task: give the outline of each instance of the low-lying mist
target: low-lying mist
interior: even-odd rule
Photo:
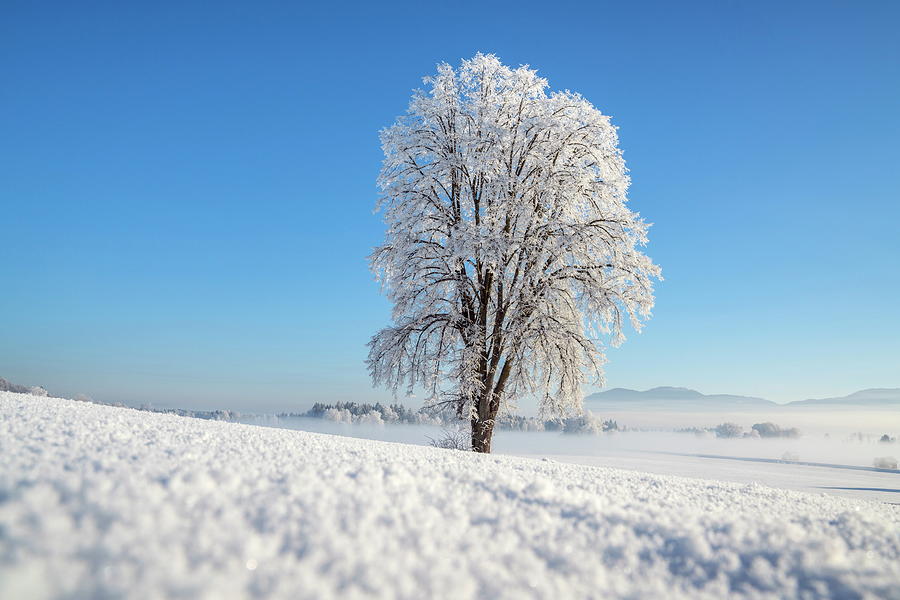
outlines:
[[[542,432],[496,431],[494,438],[495,453],[542,455],[605,456],[640,453],[707,455],[789,462],[820,463],[872,468],[879,457],[900,456],[900,442],[879,442],[883,435],[900,440],[900,417],[891,411],[867,411],[859,413],[841,410],[780,412],[776,421],[761,413],[612,412],[601,415],[614,419],[627,430],[618,432],[580,435],[546,431]],[[316,418],[263,416],[240,419],[246,423],[387,441],[426,445],[444,435],[447,428],[436,425],[342,423]],[[753,424],[771,422],[785,429],[797,428],[799,437],[751,438]],[[721,438],[710,430],[725,422],[737,424],[747,437]]]

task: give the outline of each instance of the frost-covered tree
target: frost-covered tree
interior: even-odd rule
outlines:
[[[627,174],[613,125],[590,102],[573,92],[549,92],[547,82],[527,67],[508,69],[494,56],[479,54],[455,68],[441,63],[435,76],[424,79],[428,90],[414,92],[407,114],[380,133],[385,158],[379,180],[382,195],[378,204],[387,225],[386,239],[370,256],[372,268],[393,304],[393,325],[378,332],[369,343],[368,367],[374,382],[395,390],[425,388],[430,405],[453,408],[459,416],[470,420],[472,449],[489,453],[497,411],[525,394],[539,397],[542,414],[569,415],[581,413],[581,385],[589,378],[602,383],[605,342],[621,344],[626,320],[639,330],[654,304],[652,284],[660,269],[639,250],[646,242],[647,225],[626,206]]]
[[[718,438],[734,438],[741,437],[744,433],[743,429],[740,425],[733,423],[727,422],[719,425],[713,430]]]

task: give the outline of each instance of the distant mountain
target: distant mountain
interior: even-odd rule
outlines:
[[[646,409],[661,410],[746,410],[774,408],[811,408],[828,406],[839,407],[900,407],[900,388],[877,388],[862,390],[846,396],[796,401],[785,404],[778,404],[762,398],[725,394],[705,394],[689,388],[664,386],[642,391],[620,388],[615,388],[586,396],[585,401],[587,408],[595,407],[607,410],[642,410]]]
[[[762,398],[724,394],[714,394],[708,395],[688,388],[663,386],[641,391],[622,388],[616,388],[590,395],[585,398],[585,402],[591,406],[616,407],[620,409],[630,409],[667,406],[681,410],[689,407],[707,409],[740,409],[773,407],[778,404]]]
[[[859,391],[842,397],[837,397],[817,399],[810,399],[791,402],[786,405],[795,407],[804,406],[831,405],[860,406],[895,406],[900,407],[900,388],[873,388]]]

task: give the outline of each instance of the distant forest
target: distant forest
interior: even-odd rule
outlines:
[[[454,415],[432,411],[426,408],[413,410],[399,404],[386,405],[379,403],[374,404],[351,402],[340,402],[333,404],[317,403],[305,413],[282,413],[277,416],[283,418],[297,417],[316,418],[345,423],[392,424],[416,424],[449,425],[460,422]],[[616,421],[599,419],[587,410],[581,416],[545,420],[537,417],[528,417],[517,415],[501,415],[497,420],[496,428],[504,430],[523,431],[558,431],[566,433],[600,433],[621,430]]]

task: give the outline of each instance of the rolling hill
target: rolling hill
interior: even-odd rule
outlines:
[[[840,405],[883,407],[890,406],[895,406],[900,407],[900,388],[874,388],[859,391],[842,397],[836,397],[817,399],[812,399],[790,402],[788,406],[798,407],[801,406],[816,406],[825,405],[829,406]]]
[[[643,391],[621,388],[616,388],[590,395],[585,398],[585,407],[612,408],[631,410],[637,410],[664,407],[682,410],[740,410],[772,408],[778,404],[762,398],[727,394],[704,394],[695,390],[681,387],[657,387]]]
[[[881,408],[900,407],[900,388],[877,388],[862,390],[846,396],[803,400],[780,404],[762,398],[729,394],[705,394],[689,388],[664,386],[642,391],[623,388],[615,388],[590,395],[585,398],[585,407],[590,408],[625,410],[644,410],[665,408],[669,410],[708,410],[735,411],[765,409],[799,409],[825,407],[834,408],[838,407]]]

